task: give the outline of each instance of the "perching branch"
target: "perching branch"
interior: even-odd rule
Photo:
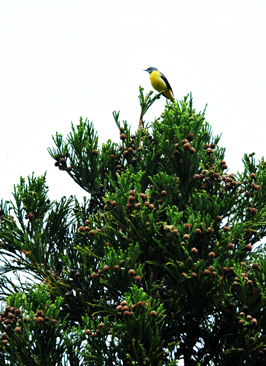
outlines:
[[[143,126],[143,118],[146,113],[150,107],[155,101],[156,100],[160,98],[161,94],[165,93],[164,92],[164,90],[155,95],[152,99],[151,96],[153,93],[151,90],[144,98],[143,90],[145,89],[140,86],[139,89],[140,93],[139,98],[141,108],[141,112],[140,117],[138,130],[139,129]]]

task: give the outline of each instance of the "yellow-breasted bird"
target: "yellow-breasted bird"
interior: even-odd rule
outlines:
[[[152,85],[155,90],[159,92],[164,91],[162,94],[163,95],[167,98],[174,102],[173,91],[167,79],[158,69],[153,67],[149,67],[146,71],[150,74],[150,80]]]

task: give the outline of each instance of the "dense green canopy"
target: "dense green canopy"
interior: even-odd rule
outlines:
[[[55,146],[48,151],[55,160],[55,165],[87,192],[83,202],[78,202],[74,195],[57,201],[50,201],[45,176],[24,178],[15,186],[13,202],[2,201],[0,216],[0,253],[2,262],[0,286],[1,298],[5,302],[0,319],[0,365],[152,365],[178,365],[182,359],[185,365],[260,365],[266,361],[265,276],[266,269],[263,239],[265,235],[266,169],[264,159],[256,164],[253,154],[243,156],[244,172],[230,172],[224,159],[225,148],[218,147],[220,136],[214,136],[203,112],[196,112],[190,95],[179,102],[169,103],[160,117],[146,127],[143,118],[147,110],[158,97],[144,96],[140,88],[141,115],[140,127],[133,135],[126,121],[121,125],[118,112],[113,114],[120,133],[121,144],[109,140],[99,148],[97,135],[91,122],[81,119],[66,138],[57,133],[54,139]],[[19,276],[16,281],[10,276],[11,272]]]

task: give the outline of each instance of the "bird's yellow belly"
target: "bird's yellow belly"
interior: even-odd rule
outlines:
[[[153,87],[153,88],[159,92],[165,90],[167,90],[167,86],[163,79],[161,78],[159,73],[157,72],[159,71],[153,71],[150,75],[150,80]]]

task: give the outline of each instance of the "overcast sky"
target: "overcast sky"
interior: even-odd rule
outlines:
[[[71,121],[78,125],[80,115],[93,121],[100,137],[100,144],[110,138],[119,142],[119,135],[111,111],[121,110],[121,118],[128,121],[133,131],[137,128],[140,111],[138,97],[139,84],[145,88],[145,94],[151,90],[149,75],[142,71],[151,66],[156,67],[166,75],[178,100],[191,91],[197,110],[202,110],[208,102],[206,118],[211,125],[215,134],[223,133],[220,145],[226,147],[226,160],[231,173],[244,169],[241,160],[244,153],[256,152],[257,159],[265,154],[265,141],[266,53],[265,49],[266,23],[266,1],[216,1],[212,0],[170,1],[135,1],[33,0],[1,0],[0,5],[0,42],[1,47],[0,68],[0,165],[1,171],[0,198],[10,199],[14,184],[18,183],[21,175],[25,177],[34,171],[36,175],[42,175],[46,170],[51,199],[56,199],[73,194],[81,198],[86,193],[74,184],[68,176],[54,167],[54,162],[47,153],[47,147],[53,146],[51,135],[57,131],[64,135],[70,132]],[[152,120],[160,115],[165,105],[165,99],[161,98],[150,108],[145,120]]]

